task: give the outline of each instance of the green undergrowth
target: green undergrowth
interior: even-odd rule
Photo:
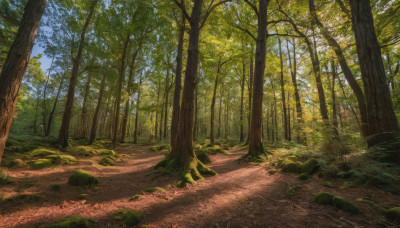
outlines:
[[[386,210],[386,217],[390,219],[395,220],[399,222],[400,222],[400,207],[396,207],[394,208],[393,208]]]
[[[9,184],[13,183],[13,180],[11,178],[8,174],[8,173],[2,170],[0,170],[0,186]]]
[[[145,193],[153,193],[157,191],[159,192],[163,192],[164,190],[163,188],[157,187],[149,187],[151,188],[147,188],[142,191]]]
[[[357,214],[359,211],[358,207],[349,201],[341,197],[332,195],[332,194],[325,192],[320,192],[316,194],[315,194],[313,198],[313,202],[323,205],[329,205],[349,213]]]
[[[169,151],[170,149],[170,145],[168,144],[164,144],[162,145],[158,145],[150,147],[150,151],[156,152],[159,151],[164,151],[162,150]]]
[[[126,226],[134,226],[138,224],[143,218],[143,216],[140,212],[133,210],[126,209],[122,209],[117,211],[114,217],[116,220],[124,222]]]
[[[45,228],[89,228],[93,227],[94,223],[94,221],[92,220],[88,220],[83,217],[79,215],[75,216],[73,216],[64,218],[56,222],[46,225]]]
[[[134,201],[139,200],[143,198],[144,198],[144,196],[137,194],[136,194],[128,199],[130,200],[128,201]]]

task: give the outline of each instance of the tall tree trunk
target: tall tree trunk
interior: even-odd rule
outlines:
[[[63,75],[60,81],[60,82],[57,93],[52,109],[49,115],[48,122],[45,134],[46,137],[50,135],[50,132],[53,119],[54,114],[58,101],[60,95],[64,80],[64,76],[66,75]]]
[[[112,143],[112,147],[115,148],[117,144],[117,140],[119,129],[120,110],[121,98],[122,88],[125,77],[125,71],[126,67],[125,64],[125,60],[129,42],[130,40],[130,34],[127,34],[127,36],[124,42],[123,51],[121,59],[121,64],[118,81],[118,87],[116,93],[115,109],[114,112],[115,112],[114,119],[114,129]]]
[[[289,50],[289,46],[287,42],[287,45],[288,55],[291,74],[292,84],[293,84],[295,100],[296,112],[297,123],[296,127],[296,131],[297,135],[296,138],[299,143],[304,144],[306,143],[306,136],[304,130],[303,131],[304,123],[302,109],[299,91],[297,83],[297,67],[296,48],[296,44],[294,39],[292,40],[293,58],[293,66],[292,68],[292,63],[291,56]]]
[[[163,131],[163,121],[164,117],[163,119],[164,115],[164,103],[162,102],[161,106],[162,106],[160,118],[159,134],[159,141],[163,140],[162,139],[163,133],[162,129]],[[165,93],[164,96],[163,100],[165,101]]]
[[[248,96],[249,101],[248,106],[248,116],[247,114],[248,122],[248,130],[247,139],[245,145],[248,145],[249,141],[250,134],[251,128],[251,121],[252,103],[253,85],[253,57],[251,53],[250,62],[250,73],[248,89],[249,98]]]
[[[87,101],[90,88],[90,86],[92,74],[89,71],[88,77],[85,88],[84,100],[83,101],[80,119],[80,126],[77,126],[78,132],[78,136],[81,137],[86,137],[88,129],[88,125],[87,108]]]
[[[127,93],[125,104],[124,113],[124,117],[121,132],[121,138],[120,142],[123,143],[125,142],[126,135],[127,131],[127,127],[129,116],[130,103],[130,99],[132,92],[132,87],[134,70],[134,66],[139,50],[140,52],[141,44],[142,44],[141,41],[138,47],[134,53],[133,53],[128,76]]]
[[[198,136],[199,129],[198,118],[198,80],[196,81],[195,92],[195,114],[193,135],[193,139],[195,142]]]
[[[101,104],[102,102],[105,85],[105,83],[107,75],[108,74],[104,73],[101,83],[100,88],[98,100],[97,104],[93,118],[90,135],[89,144],[90,146],[94,142],[96,138],[96,134],[98,122],[99,117],[100,113]]]
[[[159,110],[158,110],[160,105],[159,104],[160,94],[161,86],[161,82],[160,77],[158,80],[157,95],[156,117],[155,128],[155,140],[159,139],[158,138],[158,114]],[[161,132],[160,133],[161,135]]]
[[[289,140],[289,135],[287,111],[286,105],[285,90],[283,67],[283,58],[281,46],[281,42],[279,38],[278,37],[278,41],[280,60],[280,80],[281,92],[282,100],[283,116],[284,128],[284,132],[285,140]]]
[[[9,51],[0,76],[0,163],[12,121],[18,96],[18,93],[24,73],[28,64],[34,43],[37,30],[38,29],[43,12],[46,5],[46,0],[29,0],[25,8],[21,23],[14,41]]]
[[[262,141],[262,110],[263,96],[264,74],[265,69],[267,30],[267,8],[269,1],[267,0],[259,0],[258,30],[256,45],[256,51],[255,70],[254,77],[253,96],[253,100],[251,118],[251,129],[249,139],[249,151],[244,157],[250,160],[255,160],[259,159],[261,155],[265,154],[265,152]]]
[[[242,61],[243,69],[241,84],[241,98],[240,109],[240,142],[242,142],[244,141],[244,137],[243,116],[243,110],[244,92],[244,88],[245,76],[246,70],[245,66],[245,62],[244,60]]]
[[[222,122],[221,124],[222,107],[222,102],[223,94],[221,90],[220,94],[219,105],[219,112],[218,125],[217,138],[220,138],[221,136],[221,131],[222,125],[221,127]]]
[[[167,135],[167,129],[168,115],[169,91],[169,69],[168,67],[167,72],[165,86],[165,110],[164,127],[164,133],[163,138],[166,139]],[[168,63],[169,65],[169,60]]]
[[[336,99],[335,90],[335,84],[336,78],[337,76],[335,63],[333,59],[332,59],[331,63],[332,77],[331,98],[332,100],[332,123],[335,128],[338,128],[337,111]]]
[[[287,108],[288,112],[287,116],[287,120],[288,136],[288,141],[291,141],[291,126],[290,111],[290,97],[289,90],[287,94],[288,98],[288,102],[287,100],[288,105]]]
[[[400,132],[397,119],[394,112],[392,101],[386,79],[380,48],[376,36],[371,8],[369,0],[350,0],[353,28],[355,35],[358,57],[360,65],[366,99],[368,113],[367,118],[370,136],[367,140],[369,147],[390,141]],[[394,159],[400,160],[399,150],[397,147],[397,152],[392,154]]]
[[[47,128],[47,105],[46,101],[47,95],[47,89],[50,78],[50,76],[52,69],[54,61],[55,55],[54,53],[52,59],[46,78],[46,80],[43,91],[42,109],[42,121],[44,131],[44,135],[46,136]]]
[[[179,116],[180,106],[181,91],[182,73],[182,63],[183,49],[185,29],[185,19],[183,13],[182,14],[181,25],[180,25],[178,41],[178,47],[176,59],[175,85],[173,103],[173,108],[171,124],[171,137],[170,141],[171,147],[175,142],[175,140],[177,132]],[[196,116],[195,125],[194,129],[196,129],[197,119],[197,102],[196,105]],[[195,135],[195,130],[194,133],[194,138],[196,138]],[[197,94],[196,96],[196,103],[197,101]]]
[[[217,74],[215,78],[215,80],[213,94],[211,105],[211,110],[210,108],[211,113],[210,122],[210,144],[213,145],[214,143],[214,124],[215,108],[216,94],[217,92],[218,82],[220,74],[221,57],[219,57],[219,59],[217,69]]]
[[[346,79],[353,91],[357,99],[358,104],[360,112],[361,122],[362,122],[361,127],[361,131],[363,138],[368,136],[367,109],[365,98],[364,94],[361,88],[357,82],[353,74],[348,65],[340,46],[332,36],[329,31],[321,22],[318,18],[317,13],[315,7],[314,0],[309,0],[309,7],[314,23],[316,23],[325,39],[334,51],[338,59],[343,73]]]
[[[195,0],[190,19],[190,23],[189,42],[184,85],[177,134],[176,141],[171,151],[165,159],[158,163],[156,167],[162,166],[168,169],[176,170],[177,168],[183,170],[182,176],[183,178],[179,185],[179,186],[183,186],[189,183],[194,183],[194,180],[202,178],[200,172],[204,174],[215,174],[215,172],[204,166],[201,161],[198,160],[193,149],[193,131],[194,97],[194,92],[196,84],[198,63],[198,48],[200,29],[201,11],[203,0]],[[183,6],[181,10],[185,10]]]
[[[135,120],[134,137],[134,144],[137,144],[138,138],[138,124],[140,101],[141,89],[140,89],[142,82],[142,77],[140,77],[139,80],[139,82],[137,94],[137,98],[136,111]],[[161,137],[161,133],[160,131],[160,135]],[[162,119],[162,115],[161,118],[159,119]]]
[[[91,6],[80,36],[80,41],[77,54],[73,62],[73,67],[70,81],[66,103],[61,126],[59,133],[59,140],[60,146],[64,148],[69,145],[69,130],[74,100],[75,91],[76,83],[78,78],[84,45],[86,33],[92,17],[94,13],[94,10],[98,0],[92,0]]]

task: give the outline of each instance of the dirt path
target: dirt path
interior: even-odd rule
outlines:
[[[16,181],[14,185],[0,188],[0,191],[8,193],[8,197],[13,197],[15,193],[11,193],[20,182],[32,182],[36,185],[21,192],[25,194],[39,193],[39,200],[11,201],[0,206],[0,227],[37,227],[61,218],[78,214],[96,221],[95,227],[124,227],[121,223],[114,220],[113,215],[118,209],[127,208],[143,212],[144,218],[138,227],[145,225],[152,227],[386,227],[394,224],[388,223],[381,212],[373,206],[354,200],[361,197],[384,206],[400,198],[374,188],[362,188],[341,190],[323,187],[316,176],[312,182],[299,181],[294,175],[278,173],[269,176],[266,168],[262,166],[240,163],[235,160],[246,152],[231,150],[230,156],[220,154],[211,156],[213,163],[208,166],[219,174],[186,188],[175,188],[170,185],[178,182],[179,176],[160,176],[158,171],[153,169],[154,165],[163,158],[163,152],[152,152],[146,147],[142,146],[132,147],[121,147],[116,150],[119,154],[128,154],[132,158],[124,158],[123,162],[111,167],[103,167],[91,164],[89,159],[76,165],[36,171],[24,169],[13,169],[8,172]],[[356,203],[362,212],[358,215],[352,215],[330,207],[318,205],[311,202],[313,194],[322,191],[327,191],[346,198]],[[73,170],[80,168],[90,171],[100,178],[100,183],[97,189],[84,189],[70,186],[66,183]],[[161,187],[166,191],[147,194],[141,200],[129,201],[130,196],[141,194],[143,189],[156,186]],[[289,199],[284,195],[289,184],[294,187],[293,196]],[[55,192],[50,190],[51,184],[61,184],[61,191]],[[84,201],[77,198],[83,193],[88,194],[88,198]]]

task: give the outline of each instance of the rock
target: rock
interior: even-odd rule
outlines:
[[[299,166],[300,172],[305,173],[313,174],[314,173],[319,169],[319,165],[318,161],[314,158],[312,158],[308,160],[300,165]]]
[[[30,164],[33,169],[41,169],[49,167],[53,165],[53,163],[52,159],[37,159],[39,160],[35,160],[30,163],[32,164]]]
[[[47,149],[41,148],[39,149],[37,149],[33,151],[29,154],[32,157],[44,157],[50,155],[58,155],[59,153],[59,152]]]
[[[396,207],[386,210],[386,217],[393,220],[400,221],[400,207]]]
[[[82,170],[78,169],[80,170],[73,171],[75,172],[69,177],[68,184],[75,186],[86,186],[97,185],[99,182],[98,178],[89,173],[89,172]]]
[[[198,154],[197,153],[197,158],[204,164],[208,164],[212,163],[212,161],[206,153],[202,153],[202,152]]]
[[[115,214],[114,218],[119,221],[124,221],[126,225],[131,226],[137,225],[143,218],[143,216],[140,212],[132,210],[124,209],[120,209],[122,210],[117,211],[116,216]]]
[[[313,198],[313,201],[319,204],[326,205],[334,206],[335,207],[346,212],[357,214],[359,211],[358,207],[349,201],[341,197],[332,195],[332,194],[325,192],[321,192],[316,194],[315,194]]]

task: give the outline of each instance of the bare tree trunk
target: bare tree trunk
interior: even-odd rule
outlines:
[[[219,59],[217,69],[217,74],[215,80],[213,94],[211,106],[210,112],[211,110],[210,125],[210,144],[213,145],[214,143],[214,125],[215,107],[215,103],[217,90],[220,73],[221,57],[219,57]]]
[[[245,145],[248,145],[249,141],[251,126],[251,121],[252,103],[253,85],[253,57],[251,53],[250,62],[250,74],[248,88],[249,98],[248,96],[249,101],[248,106],[248,116],[247,114],[248,122],[248,132],[246,141]]]
[[[165,110],[164,127],[164,133],[163,138],[166,139],[167,135],[167,130],[168,114],[168,110],[169,92],[169,69],[168,67],[167,72],[165,86]],[[169,65],[169,60],[168,63]]]
[[[46,0],[29,0],[25,8],[21,23],[14,41],[9,51],[0,76],[0,153],[0,163],[12,121],[18,96],[18,92],[21,84],[22,79],[29,61],[36,35],[37,30],[39,26],[44,9],[46,5]]]
[[[180,106],[181,89],[182,73],[182,63],[183,49],[185,29],[185,19],[183,14],[182,12],[182,17],[179,32],[178,43],[178,47],[176,61],[175,84],[174,97],[173,104],[173,108],[171,124],[171,138],[170,140],[171,148],[173,143],[175,143],[175,140],[177,132],[179,116]],[[194,129],[196,129],[197,119],[197,94],[196,96],[196,116],[195,125]],[[195,130],[194,133],[194,139],[196,138],[195,134]],[[196,92],[197,93],[197,89]]]
[[[42,109],[42,117],[44,134],[46,137],[47,127],[47,105],[46,101],[47,95],[47,90],[48,84],[50,77],[51,72],[54,61],[55,55],[53,55],[50,67],[49,67],[47,75],[46,80],[43,91]]]
[[[92,17],[94,13],[94,10],[98,0],[92,0],[91,6],[80,36],[80,41],[77,54],[73,62],[73,67],[69,86],[66,104],[65,105],[65,110],[63,116],[61,127],[59,133],[59,142],[61,147],[67,147],[69,144],[69,131],[70,123],[72,116],[72,112],[74,100],[75,91],[76,83],[78,78],[80,65],[81,63],[82,55],[86,33]]]
[[[371,8],[369,0],[350,0],[353,28],[355,35],[358,57],[360,65],[366,99],[368,113],[367,117],[370,136],[367,140],[369,147],[382,143],[391,141],[395,136],[399,134],[399,127],[397,119],[394,112],[392,101],[386,79],[380,48],[376,36]],[[399,149],[397,148],[396,152],[391,155],[393,159],[400,161]]]
[[[66,75],[63,75],[60,82],[56,97],[54,102],[53,107],[49,115],[48,122],[45,135],[46,137],[50,135],[50,132],[53,119],[54,114],[58,101],[60,95],[64,80],[64,76]]]
[[[249,151],[244,157],[250,160],[255,160],[259,159],[261,155],[265,154],[264,147],[262,141],[262,110],[263,96],[264,74],[265,69],[267,30],[267,14],[268,0],[259,0],[258,30],[256,45],[256,51],[255,70],[254,77],[253,96],[253,100],[251,118],[251,128],[249,140]]]
[[[281,42],[279,38],[278,40],[279,51],[280,59],[280,71],[281,69],[280,76],[280,82],[281,90],[282,102],[283,114],[284,130],[284,134],[285,140],[289,140],[289,133],[287,115],[286,103],[285,92],[284,76],[283,69],[283,59],[281,47]]]
[[[288,102],[287,100],[288,105],[287,110],[288,110],[287,119],[288,137],[288,141],[291,141],[291,126],[290,111],[290,97],[289,90],[287,95],[288,97]]]
[[[244,92],[244,88],[245,76],[246,70],[245,66],[245,62],[244,60],[242,61],[243,69],[241,84],[241,95],[240,112],[240,142],[242,142],[244,141],[244,137],[243,116],[243,110]]]
[[[193,140],[195,141],[197,139],[198,135],[198,131],[199,127],[198,122],[198,81],[197,79],[195,90],[195,113],[193,136]]]
[[[336,78],[337,76],[335,63],[333,59],[332,59],[331,63],[332,75],[332,86],[331,90],[332,108],[332,123],[335,128],[338,128],[337,112],[336,101],[335,88],[335,84]]]
[[[134,139],[134,144],[137,144],[138,138],[138,123],[139,113],[140,97],[141,90],[140,88],[142,84],[142,77],[140,77],[139,80],[139,82],[137,94],[137,100],[136,111],[135,122]],[[162,120],[162,115],[161,118]],[[161,132],[160,135],[161,137]]]
[[[158,80],[157,95],[156,117],[155,128],[155,140],[159,139],[158,138],[158,111],[160,105],[159,104],[160,94],[161,86],[161,82],[159,78]],[[161,135],[161,132],[160,133]]]
[[[81,137],[86,137],[88,129],[88,125],[87,108],[87,100],[90,88],[91,79],[92,75],[93,74],[89,73],[85,88],[84,100],[83,101],[80,119],[80,126],[77,126],[78,132],[78,136]]]
[[[107,75],[108,74],[104,73],[101,83],[100,88],[98,100],[95,112],[93,118],[90,135],[89,144],[90,146],[94,142],[96,138],[96,134],[98,122],[99,117],[100,113],[101,104],[102,102],[105,85],[105,83]]]

